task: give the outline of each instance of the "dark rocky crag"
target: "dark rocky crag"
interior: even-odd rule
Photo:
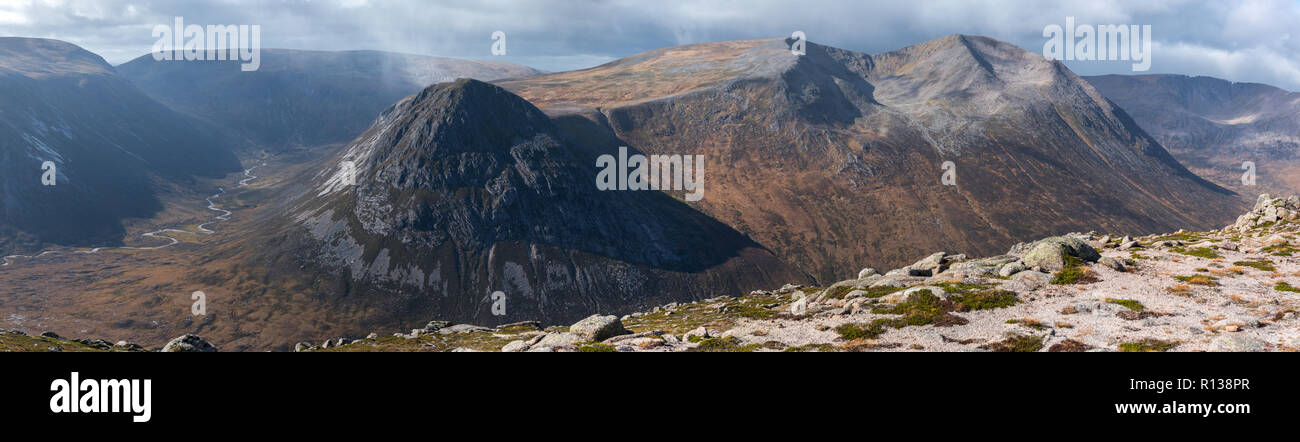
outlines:
[[[435,85],[390,107],[369,130],[340,153],[280,215],[265,221],[259,234],[226,250],[238,259],[265,264],[264,271],[278,275],[280,270],[328,276],[314,282],[337,310],[363,311],[357,321],[375,329],[377,324],[420,323],[430,317],[489,324],[529,320],[556,322],[576,319],[596,310],[617,311],[677,300],[698,299],[806,278],[739,233],[661,192],[599,191],[595,185],[594,159],[535,106],[501,88],[472,79]],[[492,292],[506,293],[506,316],[492,316]],[[356,165],[355,187],[344,184],[345,161]]]

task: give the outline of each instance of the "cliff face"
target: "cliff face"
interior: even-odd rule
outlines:
[[[785,260],[823,281],[846,277],[846,270],[865,265],[890,267],[905,264],[921,251],[939,249],[981,255],[996,253],[1018,241],[1079,229],[1142,233],[1183,228],[1209,228],[1224,224],[1242,205],[1232,192],[1202,180],[1185,169],[1117,107],[1065,67],[1011,45],[983,37],[951,36],[882,54],[869,55],[809,43],[806,56],[794,56],[782,39],[711,43],[656,50],[594,68],[499,82],[570,126],[608,134],[590,148],[611,153],[619,144],[654,154],[700,154],[707,158],[709,179],[699,209],[746,234]],[[943,185],[944,163],[952,162],[956,186]]]

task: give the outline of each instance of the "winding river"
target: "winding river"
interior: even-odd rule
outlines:
[[[208,204],[207,209],[220,213],[214,220],[203,223],[196,226],[197,232],[171,228],[156,230],[142,234],[141,237],[168,240],[167,244],[157,246],[141,247],[124,246],[118,247],[98,247],[87,250],[72,251],[75,254],[91,254],[106,250],[156,250],[166,248],[178,244],[179,240],[166,234],[171,233],[200,234],[209,235],[216,232],[205,226],[221,222],[228,221],[232,215],[230,211],[216,207],[214,199],[222,197],[226,192],[224,187],[219,187],[219,192],[205,199]],[[10,266],[15,259],[34,259],[49,255],[58,255],[62,253],[58,251],[44,251],[35,255],[11,255],[3,257],[3,262],[0,267]],[[236,188],[244,187],[250,182],[258,178],[250,173],[260,167],[266,166],[265,162],[244,170],[245,178],[238,182]]]

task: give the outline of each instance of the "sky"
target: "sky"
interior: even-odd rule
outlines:
[[[1205,75],[1236,81],[1260,82],[1300,92],[1300,40],[1291,38],[1300,23],[1300,0],[1094,0],[1047,2],[1039,0],[928,0],[894,1],[848,0],[745,1],[673,0],[605,1],[583,0],[280,0],[0,0],[0,36],[44,37],[73,42],[117,65],[148,53],[156,40],[151,33],[156,25],[170,25],[178,15],[188,24],[260,25],[263,48],[331,50],[365,49],[522,63],[543,70],[558,71],[590,67],[651,49],[698,42],[783,37],[802,30],[811,42],[870,53],[883,52],[954,33],[990,36],[1042,54],[1047,25],[1064,26],[1067,16],[1079,24],[1151,25],[1153,39],[1150,73]],[[1081,74],[1133,74],[1131,62],[1067,61],[1067,66]],[[506,32],[506,56],[493,56],[491,35],[495,31]]]

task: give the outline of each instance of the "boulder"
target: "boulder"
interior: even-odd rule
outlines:
[[[1127,263],[1123,260],[1118,258],[1110,257],[1102,257],[1098,262],[1103,265],[1110,268],[1121,272],[1125,272],[1127,268]]]
[[[878,274],[878,272],[875,268],[867,267],[861,270],[858,274],[858,278],[859,280],[867,278]]]
[[[533,351],[543,347],[548,348],[571,345],[581,341],[581,338],[572,333],[561,332],[549,333],[532,345],[529,351]]]
[[[588,317],[574,324],[570,327],[569,331],[584,341],[602,341],[611,337],[631,333],[624,328],[620,319],[616,316],[612,315],[602,316],[597,314]]]
[[[1053,272],[1063,270],[1067,261],[1067,255],[1085,262],[1094,262],[1101,258],[1100,254],[1092,247],[1077,238],[1059,236],[1044,239],[1037,242],[1024,255],[1021,260],[1026,267],[1039,267]]]
[[[947,254],[943,252],[937,252],[926,257],[907,267],[912,271],[908,273],[913,276],[930,276],[938,273],[943,270],[944,258]]]
[[[193,334],[186,334],[170,341],[162,348],[161,352],[216,352],[217,348],[198,336]]]
[[[501,348],[501,352],[523,352],[529,349],[529,345],[527,341],[521,340],[516,340],[510,342]]]
[[[998,270],[998,275],[1002,277],[1008,277],[1026,270],[1026,268],[1024,264],[1018,261],[1005,264]]]

